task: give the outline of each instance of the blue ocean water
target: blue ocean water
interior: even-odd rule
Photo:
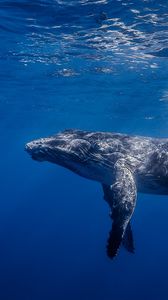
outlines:
[[[128,300],[139,299],[168,300],[167,284],[168,254],[168,204],[167,197],[161,196],[139,194],[136,209],[132,222],[135,245],[135,254],[131,255],[122,248],[116,259],[112,261],[106,256],[106,243],[111,224],[108,207],[103,198],[101,186],[97,183],[86,180],[56,165],[33,162],[24,151],[24,144],[33,139],[53,134],[66,128],[75,128],[91,130],[111,131],[161,137],[168,137],[168,3],[164,0],[54,0],[1,0],[0,5],[1,30],[0,67],[0,128],[1,144],[0,148],[1,166],[0,178],[1,186],[0,217],[0,300],[62,300],[66,299],[81,300]]]

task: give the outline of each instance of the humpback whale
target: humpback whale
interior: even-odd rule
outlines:
[[[110,214],[112,221],[112,228],[108,239],[107,248],[107,253],[110,258],[116,257],[121,244],[130,252],[134,252],[133,238],[130,221],[135,209],[137,197],[137,192],[146,193],[168,195],[168,139],[162,139],[149,137],[135,136],[131,136],[124,134],[108,132],[95,132],[69,129],[55,135],[44,138],[37,139],[26,144],[25,149],[35,161],[46,161],[60,165],[76,173],[81,176],[101,183],[104,194],[104,198],[107,202],[110,208]]]

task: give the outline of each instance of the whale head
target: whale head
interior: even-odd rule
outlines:
[[[34,160],[42,162],[42,161],[46,161],[54,163],[64,167],[84,177],[98,181],[104,182],[103,181],[108,172],[110,168],[107,161],[107,155],[104,155],[103,150],[100,149],[100,137],[96,136],[91,133],[82,131],[74,130],[66,130],[62,132],[57,134],[50,137],[38,139],[30,142],[26,144],[25,149],[31,156]]]
[[[91,147],[91,143],[88,141],[82,138],[82,133],[71,130],[67,130],[57,134],[50,137],[37,139],[30,142],[25,145],[25,150],[31,155],[32,159],[42,162],[43,161],[48,161],[62,166],[70,169],[74,169],[76,165],[80,165],[85,164],[89,157],[89,151]]]

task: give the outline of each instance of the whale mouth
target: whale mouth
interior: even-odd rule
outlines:
[[[40,154],[35,152],[36,153],[32,153],[31,156],[32,159],[39,162],[43,162],[45,160],[43,155]]]
[[[42,151],[38,146],[37,148],[37,144],[35,147],[34,143],[30,142],[29,144],[28,142],[25,146],[24,150],[30,155],[32,159],[37,161],[41,162],[45,160],[45,155],[44,151]]]

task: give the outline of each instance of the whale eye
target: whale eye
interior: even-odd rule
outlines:
[[[98,152],[100,149],[100,145],[97,143],[92,143],[91,150],[90,148],[91,152]]]

